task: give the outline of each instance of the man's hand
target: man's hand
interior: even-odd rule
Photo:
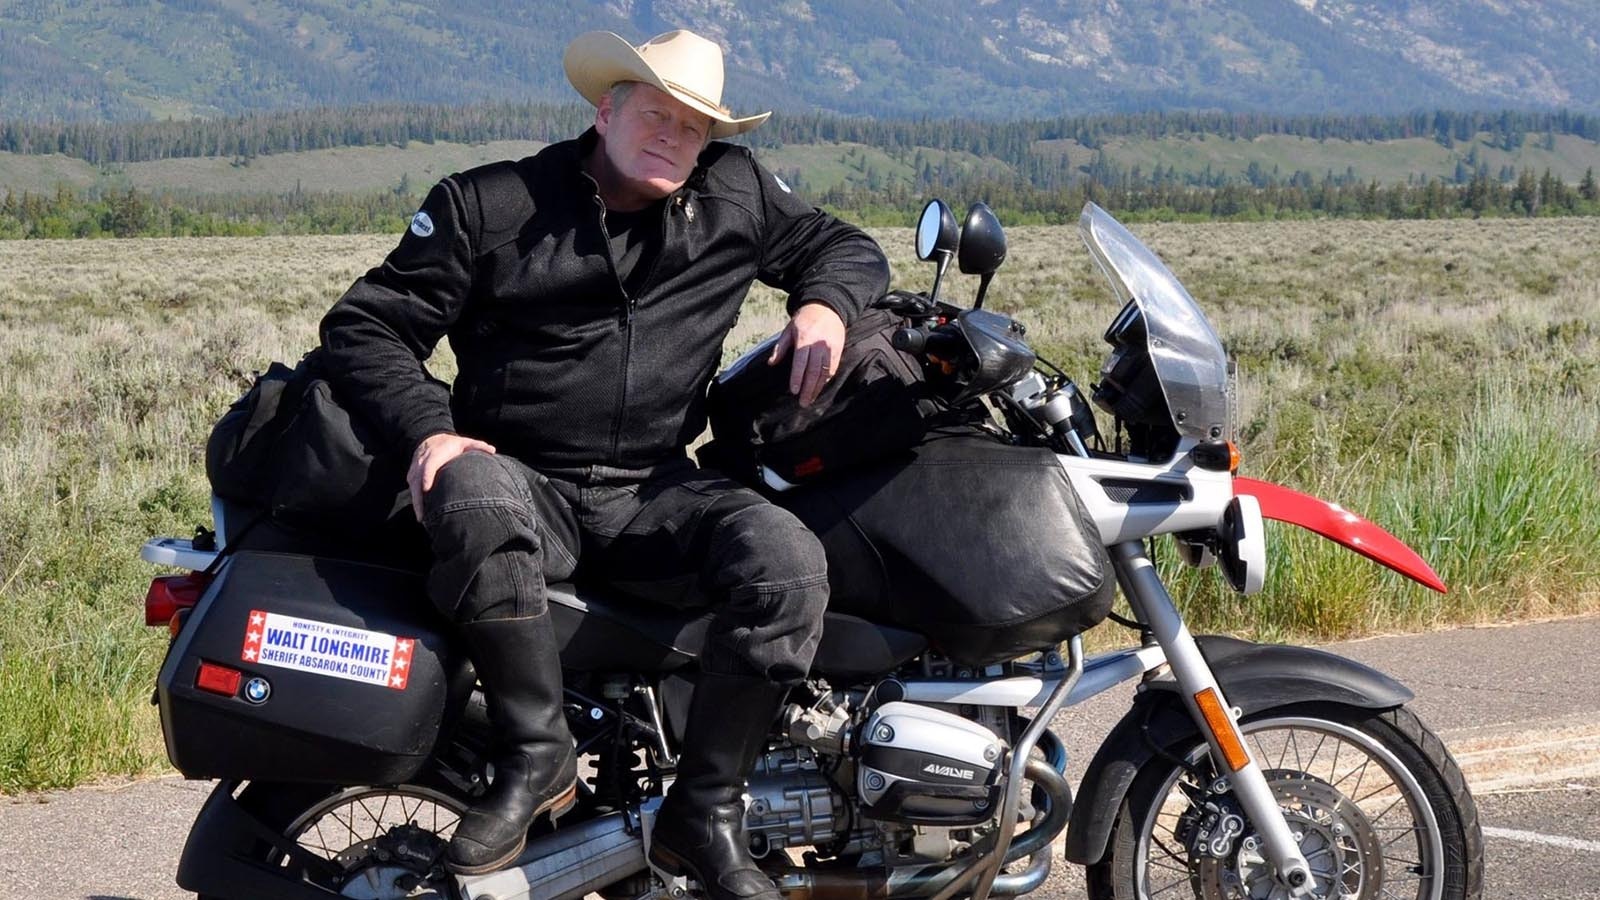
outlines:
[[[827,382],[836,372],[842,353],[846,330],[844,321],[831,308],[819,303],[807,303],[795,313],[779,339],[768,361],[768,365],[776,365],[793,350],[789,388],[791,393],[797,395],[802,407],[812,405]]]
[[[452,433],[437,433],[424,439],[415,450],[407,475],[407,481],[414,513],[419,523],[423,518],[423,495],[432,489],[436,474],[445,464],[468,451],[479,451],[491,454],[496,453],[496,448],[483,441]]]

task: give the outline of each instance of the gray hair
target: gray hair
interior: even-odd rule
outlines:
[[[628,96],[642,83],[637,81],[620,81],[613,84],[608,90],[613,108],[619,108],[623,106]]]
[[[636,89],[646,83],[637,81],[620,81],[612,84],[607,93],[610,97],[613,110],[621,109],[628,98]],[[709,143],[710,139],[710,130],[716,123],[712,117],[701,113],[707,119],[707,127],[702,139],[702,145]]]

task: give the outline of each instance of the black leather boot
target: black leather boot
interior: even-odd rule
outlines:
[[[651,836],[650,860],[656,867],[672,875],[684,875],[696,881],[710,900],[783,900],[772,881],[756,867],[749,853],[743,797],[745,784],[788,689],[761,678],[708,674],[702,674],[694,691],[675,780],[659,812]]]
[[[493,777],[488,792],[468,809],[457,825],[444,857],[449,870],[461,874],[482,874],[502,868],[522,853],[533,818],[548,813],[552,820],[570,810],[576,801],[576,759],[572,740],[561,709],[562,683],[558,648],[547,612],[535,617],[475,621],[462,627],[486,700],[496,742]]]

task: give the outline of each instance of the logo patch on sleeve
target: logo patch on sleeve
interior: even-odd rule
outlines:
[[[412,218],[409,231],[419,237],[428,238],[435,230],[430,216],[424,211],[418,211]]]
[[[415,639],[256,610],[252,610],[246,629],[241,655],[243,662],[279,667],[400,690],[407,688]]]

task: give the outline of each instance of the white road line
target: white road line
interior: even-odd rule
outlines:
[[[1568,837],[1552,835],[1535,832],[1486,826],[1481,829],[1486,836],[1528,843],[1540,844],[1593,853],[1600,853],[1600,842],[1591,841]]]

